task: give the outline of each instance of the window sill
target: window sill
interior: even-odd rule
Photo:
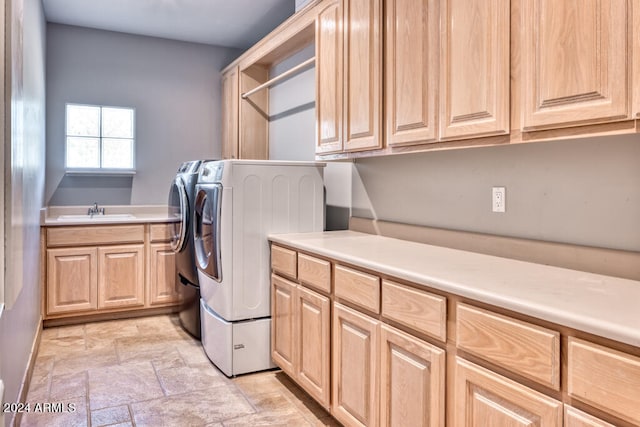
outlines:
[[[69,169],[65,171],[65,175],[73,175],[80,176],[84,175],[99,176],[131,176],[136,174],[136,170],[130,169]]]

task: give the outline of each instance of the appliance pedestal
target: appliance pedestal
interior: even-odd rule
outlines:
[[[266,370],[276,367],[271,358],[271,349],[270,336],[271,318],[265,318],[235,322],[229,322],[223,319],[210,309],[201,298],[200,303],[201,318],[202,322],[201,339],[204,350],[208,357],[223,373],[229,377],[251,372]]]

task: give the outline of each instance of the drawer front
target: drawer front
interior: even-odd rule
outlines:
[[[150,224],[150,240],[152,243],[159,242],[169,242],[171,239],[171,228],[172,230],[171,224]]]
[[[568,345],[568,376],[567,389],[570,396],[610,413],[634,424],[640,424],[640,358],[632,355],[617,351],[569,336]]]
[[[564,427],[615,427],[614,425],[604,421],[589,414],[585,413],[570,406],[566,405],[564,407]]]
[[[395,321],[418,331],[434,337],[442,341],[446,341],[446,298],[420,290],[412,288],[389,281],[383,280],[382,285],[382,314],[387,318]]]
[[[297,278],[297,272],[296,253],[295,251],[280,247],[276,245],[272,245],[271,250],[271,268],[276,272],[294,279]]]
[[[103,245],[115,244],[144,243],[144,224],[138,224],[136,225],[113,225],[69,227],[51,227],[47,228],[47,247]]]
[[[334,290],[335,296],[376,313],[380,313],[380,279],[376,276],[358,271],[344,266],[335,265]]]
[[[305,284],[325,292],[330,293],[331,289],[331,265],[329,261],[323,260],[303,254],[298,254],[298,277],[301,282]]]
[[[458,347],[495,364],[559,391],[560,379],[560,334],[554,331],[464,304],[457,304],[457,329],[456,338]]]

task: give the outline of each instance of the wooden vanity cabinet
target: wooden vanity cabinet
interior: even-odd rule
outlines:
[[[175,256],[169,244],[168,224],[128,224],[124,225],[104,225],[49,227],[45,229],[46,271],[44,289],[44,319],[60,318],[174,305],[180,300],[175,287]]]

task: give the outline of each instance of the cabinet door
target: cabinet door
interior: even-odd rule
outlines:
[[[595,123],[627,118],[629,102],[627,32],[627,1],[609,0],[532,0],[523,3],[522,19],[523,43],[521,50],[523,81],[523,130],[563,127]]]
[[[329,409],[330,401],[330,302],[328,298],[301,286],[297,286],[295,312],[295,319],[298,349],[296,377],[300,385],[324,407]]]
[[[564,407],[564,427],[614,427],[614,425],[606,422],[600,419],[576,409],[570,406],[566,405]]]
[[[516,426],[539,427],[561,427],[563,422],[562,415],[562,403],[506,378],[459,358],[456,358],[455,380],[454,425],[468,427],[512,427]]]
[[[179,301],[179,295],[176,289],[176,272],[175,253],[169,244],[152,244],[150,249],[149,291],[149,305],[173,303]]]
[[[444,425],[445,419],[445,351],[383,324],[381,328],[381,338],[380,399],[381,405],[380,424],[384,426],[416,426],[435,427]]]
[[[123,245],[125,246],[102,247],[98,248],[99,267],[98,274],[98,308],[102,309],[138,306],[144,305],[144,245]]]
[[[343,90],[343,48],[342,25],[342,0],[331,3],[319,13],[316,22],[316,139],[316,153],[342,152]]]
[[[382,0],[344,0],[344,58],[345,62],[344,89],[345,99],[344,124],[345,130],[344,147],[345,151],[353,151],[373,149],[382,147],[381,113],[382,109],[382,82],[381,77],[382,65],[381,61],[382,41]]]
[[[386,4],[385,60],[386,140],[389,146],[412,144],[435,141],[437,137],[437,113],[436,96],[438,77],[438,66],[439,15],[436,0],[388,0]]]
[[[510,2],[506,0],[447,0],[442,3],[441,85],[440,96],[441,139],[460,139],[509,133],[510,61]]]
[[[271,305],[272,320],[271,333],[272,357],[274,361],[281,369],[294,378],[296,374],[295,366],[296,350],[295,334],[294,325],[296,284],[272,274]]]
[[[379,326],[377,321],[344,306],[338,303],[334,303],[333,315],[332,354],[332,412],[336,419],[345,425],[356,426],[378,426],[378,403],[379,399],[378,388],[378,344]]]
[[[222,159],[233,159],[238,158],[238,120],[239,90],[238,67],[234,67],[222,76]]]
[[[56,249],[47,249],[47,314],[63,313],[88,310],[93,310],[97,308],[97,249],[93,247],[86,247],[82,248]]]

